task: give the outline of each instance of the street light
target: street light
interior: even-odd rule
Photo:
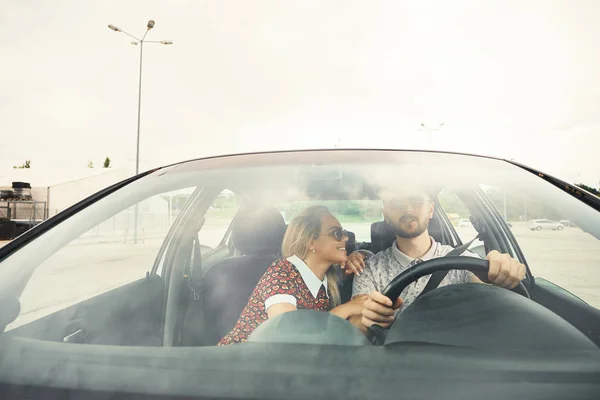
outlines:
[[[432,132],[440,130],[444,124],[443,122],[435,126],[427,126],[427,125],[423,123],[419,124],[422,126],[418,129],[421,131],[425,130],[429,132],[429,149],[432,150]]]
[[[148,33],[155,25],[155,21],[149,20],[146,27],[146,31],[141,39],[138,38],[128,33],[113,25],[108,25],[108,28],[116,32],[123,33],[136,40],[131,44],[136,45],[140,44],[140,60],[139,77],[138,100],[137,125],[136,156],[136,163],[135,174],[139,175],[139,160],[140,138],[141,105],[142,81],[143,50],[143,43],[156,43],[166,45],[170,45],[174,43],[171,41],[145,41],[145,38]],[[134,214],[134,243],[137,243],[138,229],[138,205],[136,202]]]
[[[111,24],[107,27],[116,32],[122,33],[127,35],[136,40],[130,43],[136,45],[140,44],[140,64],[138,98],[137,127],[136,157],[136,167],[135,171],[136,175],[139,174],[139,159],[140,137],[141,106],[142,78],[143,52],[143,43],[155,43],[165,45],[170,45],[174,42],[165,40],[159,41],[146,41],[145,38],[148,33],[155,25],[155,21],[151,20],[147,23],[145,35],[140,39],[130,34]]]

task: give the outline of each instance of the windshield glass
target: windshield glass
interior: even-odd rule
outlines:
[[[14,252],[0,263],[0,292],[19,299],[21,313],[6,327],[9,334],[46,340],[115,345],[162,345],[167,340],[176,345],[215,345],[234,328],[251,299],[260,280],[271,265],[292,258],[309,259],[313,253],[326,252],[328,262],[322,276],[301,274],[306,291],[298,297],[281,292],[274,306],[292,296],[295,308],[312,308],[302,302],[323,296],[323,311],[348,302],[358,289],[340,267],[352,252],[377,253],[393,246],[377,232],[385,221],[384,202],[391,202],[392,207],[417,209],[431,199],[434,211],[427,227],[431,243],[454,247],[472,240],[483,227],[488,232],[483,241],[477,239],[468,247],[475,256],[485,257],[492,249],[507,254],[529,267],[525,282],[534,281],[548,290],[600,309],[600,282],[596,274],[600,267],[600,213],[539,177],[504,161],[470,156],[420,152],[332,151],[239,156],[196,161],[161,169],[114,192],[78,212]],[[306,242],[300,231],[310,231],[312,224],[297,225],[320,205],[330,217],[318,219],[321,232]],[[415,195],[414,187],[424,188],[425,197]],[[202,317],[191,311],[196,306],[202,310]],[[297,238],[287,245],[284,237]],[[293,271],[301,271],[303,267],[294,265]]]

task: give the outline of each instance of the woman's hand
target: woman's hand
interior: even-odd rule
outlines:
[[[358,251],[353,251],[348,257],[348,259],[345,264],[340,267],[344,270],[345,275],[350,275],[355,274],[358,276],[362,273],[365,266],[365,260],[364,262],[365,257],[362,253]]]
[[[330,312],[344,319],[347,319],[351,317],[361,315],[363,307],[364,302],[368,299],[369,295],[358,295],[346,303],[333,308]]]

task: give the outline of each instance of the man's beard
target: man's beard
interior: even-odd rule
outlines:
[[[386,219],[387,223],[392,229],[396,236],[405,239],[411,239],[419,236],[427,230],[429,220],[420,221],[418,217],[413,215],[404,215],[400,220],[395,223],[391,223],[390,221]],[[417,224],[415,229],[411,231],[407,231],[401,228],[401,224],[410,222],[414,220]]]

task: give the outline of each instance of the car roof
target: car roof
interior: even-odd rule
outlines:
[[[224,160],[230,158],[253,156],[263,156],[284,157],[287,155],[304,155],[317,154],[327,152],[343,153],[344,152],[353,152],[408,153],[422,153],[471,157],[503,161],[510,163],[517,164],[502,158],[472,153],[415,149],[397,149],[375,148],[322,148],[320,149],[298,149],[248,152],[232,153],[209,156],[186,160],[163,166],[163,168],[201,161],[214,160]]]

